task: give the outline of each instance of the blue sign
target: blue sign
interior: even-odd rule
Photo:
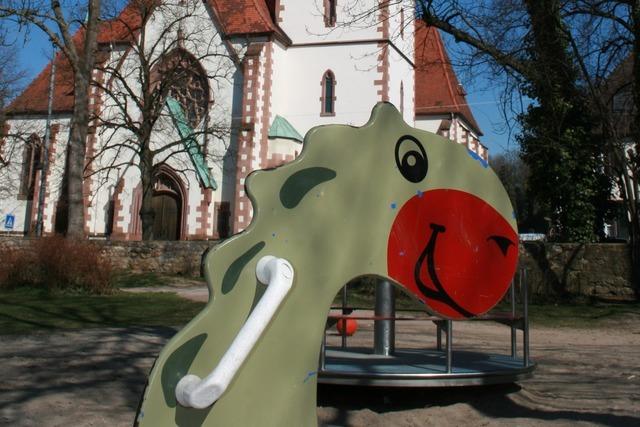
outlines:
[[[15,220],[15,216],[11,214],[7,214],[5,218],[5,222],[4,227],[6,229],[12,230],[14,227]]]

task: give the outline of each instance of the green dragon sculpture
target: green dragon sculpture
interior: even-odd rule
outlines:
[[[487,163],[461,145],[407,125],[393,105],[381,102],[374,108],[369,122],[360,128],[343,125],[320,126],[308,131],[300,157],[276,169],[253,172],[246,181],[246,191],[254,207],[253,221],[246,230],[212,249],[205,258],[205,274],[211,295],[205,308],[164,347],[151,372],[136,419],[138,426],[316,426],[316,380],[319,354],[327,316],[336,293],[348,282],[360,276],[371,275],[390,280],[423,303],[428,311],[454,320],[484,314],[502,298],[515,271],[518,251],[516,222],[507,193]],[[265,295],[265,287],[256,276],[258,263],[265,255],[287,260],[284,272],[291,286],[259,335],[226,388],[215,402],[200,409],[177,401],[176,389],[183,378],[205,378],[219,363]]]

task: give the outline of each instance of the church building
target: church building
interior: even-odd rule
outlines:
[[[247,228],[252,218],[251,204],[244,190],[245,179],[252,170],[276,167],[294,159],[303,150],[305,133],[315,126],[338,123],[360,126],[366,123],[376,102],[392,102],[410,125],[439,134],[466,147],[486,162],[489,150],[480,143],[481,132],[466,101],[464,91],[455,74],[438,31],[414,19],[415,7],[411,0],[376,7],[378,0],[176,0],[172,3],[132,0],[116,18],[100,23],[97,58],[90,98],[91,121],[88,135],[83,193],[85,204],[85,232],[88,237],[138,241],[143,237],[140,213],[143,195],[140,164],[143,158],[153,164],[153,238],[164,240],[202,240],[223,238]],[[43,225],[45,235],[65,230],[65,156],[73,105],[73,77],[69,64],[60,52],[8,107],[0,149],[0,233],[22,235],[33,233],[37,216],[41,174],[45,174]],[[167,69],[180,70],[179,77],[171,80],[147,144],[139,142],[145,110],[145,75],[154,91],[168,81]],[[44,140],[48,129],[48,166],[44,170]],[[51,115],[47,113],[49,89],[54,88]],[[154,63],[147,74],[145,64]]]

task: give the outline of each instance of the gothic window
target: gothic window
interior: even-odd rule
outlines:
[[[3,155],[6,134],[8,133],[9,127],[5,122],[4,124],[0,125],[0,165],[4,166],[8,164],[8,162],[2,157]]]
[[[324,0],[324,19],[326,27],[331,27],[335,26],[336,22],[336,6],[337,0]]]
[[[41,169],[42,153],[42,146],[40,138],[35,135],[31,135],[31,136],[25,145],[25,149],[23,155],[23,160],[22,169],[19,192],[19,197],[29,199],[33,198],[35,189],[37,170]]]
[[[190,125],[194,128],[200,124],[207,113],[209,105],[209,85],[207,75],[199,62],[189,53],[181,49],[178,49],[174,51],[164,60],[160,70],[161,78],[168,80],[170,85],[169,92],[169,96],[177,100],[180,104]]]
[[[231,217],[230,203],[227,201],[223,201],[216,204],[217,214],[217,225],[216,227],[218,232],[219,238],[225,238],[229,237],[231,228],[230,227],[230,215]]]
[[[334,74],[331,70],[327,70],[323,75],[321,85],[322,85],[321,108],[321,116],[335,116],[335,102],[336,98],[335,93],[335,88],[336,82]]]
[[[632,89],[630,85],[628,85],[621,88],[613,95],[611,105],[613,112],[618,114],[623,113],[628,113],[631,109],[630,107],[632,103],[633,98],[632,93]]]

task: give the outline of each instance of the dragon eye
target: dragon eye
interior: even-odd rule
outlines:
[[[404,178],[411,182],[417,183],[424,179],[428,170],[428,161],[426,153],[420,142],[415,138],[406,134],[397,141],[395,149],[395,159],[397,166]]]
[[[494,241],[498,246],[503,255],[506,256],[508,248],[511,246],[515,246],[514,242],[513,242],[509,239],[503,236],[494,235],[487,238],[487,241]]]

